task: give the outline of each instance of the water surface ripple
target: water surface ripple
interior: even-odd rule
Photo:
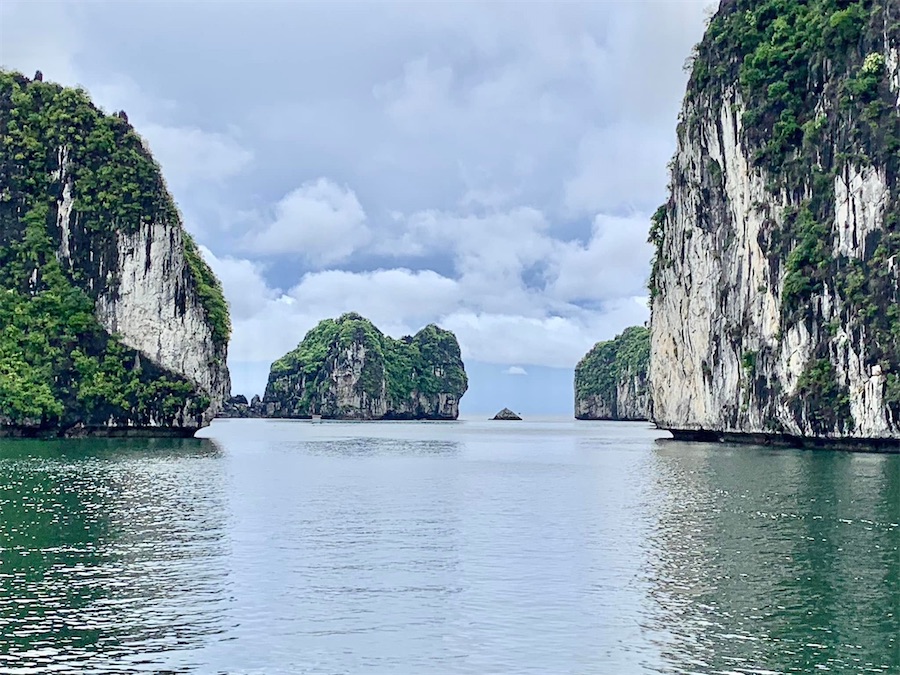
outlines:
[[[526,673],[900,673],[900,456],[676,443],[644,424],[546,420],[506,423],[472,420],[455,423],[322,423],[224,419],[203,432],[205,440],[0,441],[0,673]]]

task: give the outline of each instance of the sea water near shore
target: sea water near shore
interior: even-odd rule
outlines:
[[[674,442],[647,424],[537,419],[492,423],[481,417],[446,423],[356,423],[218,419],[195,440],[136,440],[0,441],[0,673],[64,672],[341,673],[899,673],[900,654],[900,456]]]

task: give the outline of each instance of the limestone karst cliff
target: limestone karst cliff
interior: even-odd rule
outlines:
[[[0,434],[29,435],[134,434],[158,435],[191,434],[213,417],[230,388],[226,357],[230,325],[221,287],[185,231],[156,163],[122,113],[108,116],[94,106],[85,92],[0,70]]]
[[[468,385],[458,343],[453,334],[434,325],[427,326],[413,336],[396,340],[383,334],[371,322],[351,312],[335,320],[324,320],[308,333],[298,347],[272,364],[263,402],[265,416],[304,418],[315,414],[334,419],[456,419],[459,413],[458,404]]]
[[[647,375],[649,356],[649,330],[644,327],[630,327],[612,340],[597,343],[578,363],[575,370],[575,418],[585,420],[647,420],[650,416],[650,395]]]
[[[655,422],[681,436],[750,438],[810,442],[875,443],[900,437],[900,185],[900,0],[859,1],[726,0],[721,3],[697,49],[677,131],[677,151],[672,162],[669,200],[654,216],[650,236],[657,249],[650,284],[652,300],[650,384]]]

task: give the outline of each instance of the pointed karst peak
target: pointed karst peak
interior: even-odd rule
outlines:
[[[496,414],[491,420],[510,421],[520,421],[523,419],[514,412],[508,408],[504,408]]]

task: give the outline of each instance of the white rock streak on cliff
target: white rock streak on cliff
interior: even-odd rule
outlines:
[[[226,363],[226,346],[216,346],[210,325],[185,261],[182,230],[179,224],[143,223],[134,233],[116,233],[116,260],[107,262],[109,270],[106,287],[96,300],[95,315],[104,328],[157,365],[191,381],[210,398],[212,404],[203,417],[206,423],[214,416],[229,393],[230,383]],[[68,175],[68,151],[64,148],[59,148],[61,199],[57,201],[60,238],[59,259],[71,265],[70,249],[77,224],[72,222],[71,180]],[[191,427],[195,422],[183,414],[182,423]],[[94,288],[96,280],[90,279],[89,287]]]
[[[132,234],[119,233],[117,245],[118,261],[117,268],[118,282],[97,299],[96,314],[102,325],[110,332],[120,336],[124,344],[145,354],[157,364],[183,376],[195,383],[213,399],[220,400],[228,393],[229,386],[222,355],[217,350],[206,314],[191,283],[183,253],[182,232],[178,225],[146,223]]]
[[[57,225],[60,231],[60,240],[59,259],[70,263],[70,223],[74,201],[72,195],[72,181],[68,174],[68,148],[61,146],[58,150],[59,173],[57,178],[62,186],[62,195],[57,205]]]
[[[883,223],[883,214],[888,202],[889,193],[883,168],[869,167],[858,168],[848,164],[844,172],[835,178],[835,255],[842,254],[849,257],[863,259],[866,253],[865,243],[867,236],[880,229]]]
[[[364,345],[354,342],[347,347],[336,361],[331,376],[335,394],[337,408],[358,411],[361,417],[379,418],[384,416],[387,411],[386,391],[385,382],[381,381],[380,396],[372,397],[365,393],[359,385],[365,363],[367,350]]]
[[[886,64],[889,74],[889,79],[892,90],[898,94],[896,107],[900,108],[900,49],[893,47],[888,47],[887,52]]]

